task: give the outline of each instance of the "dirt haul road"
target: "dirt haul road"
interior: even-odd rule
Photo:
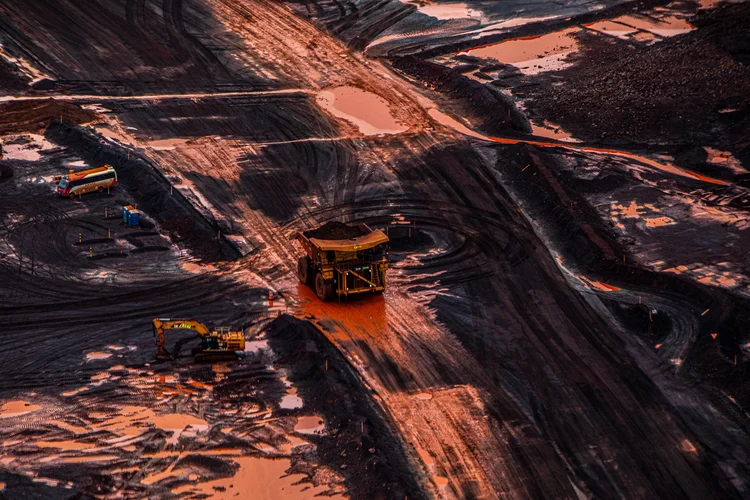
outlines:
[[[422,485],[432,495],[451,498],[630,496],[742,497],[747,494],[747,434],[743,417],[709,394],[668,374],[655,353],[618,325],[595,293],[573,284],[545,244],[527,221],[501,180],[506,171],[520,172],[533,163],[542,178],[549,159],[536,156],[534,145],[495,145],[467,139],[433,120],[435,107],[405,81],[346,49],[342,44],[273,1],[173,3],[170,12],[137,10],[138,4],[128,2],[125,12],[143,25],[173,22],[177,11],[184,30],[175,42],[188,66],[178,63],[161,84],[147,83],[152,68],[139,73],[142,54],[131,48],[119,54],[123,68],[113,75],[123,93],[148,87],[148,94],[173,96],[168,100],[101,99],[97,104],[110,111],[95,128],[120,148],[138,147],[229,239],[253,255],[238,261],[225,275],[241,288],[248,273],[271,289],[297,316],[311,320],[345,355],[373,390],[421,473]],[[343,303],[321,304],[293,276],[299,250],[288,241],[296,231],[343,218],[387,228],[392,237],[394,264],[385,296]],[[77,50],[55,32],[61,28],[42,13],[43,31],[31,14],[2,3],[8,22],[19,29],[35,26],[33,40],[14,39],[61,80],[55,89],[107,89],[98,79],[112,70],[106,49],[87,65],[72,64]],[[173,98],[178,87],[199,95],[236,80],[255,88],[306,89],[313,94]],[[389,133],[367,135],[362,115],[345,107],[350,86],[376,95],[373,113],[383,115],[386,123],[366,124]],[[63,127],[50,131],[50,138],[77,151],[84,158],[97,152]],[[78,36],[96,39],[102,34],[88,16],[63,3],[60,7],[87,27]],[[199,26],[210,40],[221,40],[223,51],[190,35]],[[132,41],[129,33],[119,33],[112,43]],[[56,38],[64,41],[50,53],[44,47]],[[688,339],[694,325],[681,325]],[[145,38],[163,48],[168,42]],[[197,13],[211,13],[200,24]]]

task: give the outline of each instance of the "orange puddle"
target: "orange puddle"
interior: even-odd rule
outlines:
[[[334,301],[328,302],[321,302],[310,288],[300,284],[298,288],[298,295],[303,315],[311,315],[317,318],[324,318],[336,322],[340,328],[353,338],[360,336],[363,340],[386,330],[387,324],[385,301],[382,295],[365,296],[347,301],[338,302]]]
[[[87,428],[79,426],[72,425],[62,421],[53,420],[48,423],[77,435],[80,434],[86,434],[90,431]]]
[[[73,396],[81,392],[83,392],[89,389],[91,387],[85,386],[74,390],[68,391],[62,393],[62,396],[68,397]]]
[[[419,2],[407,0],[402,0],[406,3],[409,3],[417,6],[418,11],[423,14],[433,17],[440,20],[445,20],[467,18],[482,19],[482,12],[479,10],[472,9],[465,3],[430,3],[424,4]]]
[[[39,409],[40,405],[34,405],[25,401],[19,400],[17,401],[11,401],[2,405],[0,408],[0,419],[16,417],[30,413]]]
[[[173,150],[178,147],[184,146],[188,143],[189,139],[181,138],[168,138],[170,139],[165,139],[149,141],[147,142],[148,146],[156,150]]]
[[[627,38],[627,36],[637,31],[635,28],[626,26],[611,20],[606,20],[588,24],[584,24],[587,28],[621,38]]]
[[[172,437],[167,440],[167,445],[173,444],[177,443],[181,435],[186,435],[208,430],[208,423],[204,420],[194,416],[185,414],[173,414],[175,413],[154,417],[152,421],[155,426],[160,429],[172,432]]]
[[[665,37],[673,36],[689,32],[695,28],[685,19],[679,18],[673,15],[662,16],[655,20],[651,18],[631,15],[632,16],[623,16],[615,19],[614,21]]]
[[[325,424],[323,420],[318,416],[304,416],[298,418],[298,421],[294,428],[295,431],[304,434],[318,434],[322,432],[325,428]]]
[[[726,167],[736,173],[747,173],[747,170],[743,168],[740,162],[729,152],[719,150],[708,147],[703,147],[707,154],[707,162],[710,163]]]
[[[320,107],[337,117],[355,124],[363,135],[397,134],[406,131],[407,127],[400,124],[395,118],[391,112],[389,103],[380,96],[353,86],[342,86],[330,90],[322,91],[317,97],[316,101]]]
[[[418,454],[425,465],[430,474],[430,476],[435,483],[437,487],[441,490],[447,487],[449,482],[447,478],[442,476],[438,475],[436,469],[436,464],[434,458],[424,449],[417,445],[415,445]]]
[[[276,459],[252,457],[238,457],[233,460],[240,466],[238,472],[232,477],[191,485],[184,485],[172,490],[174,494],[184,495],[189,492],[206,495],[211,498],[220,500],[227,499],[277,500],[281,499],[300,500],[317,500],[321,498],[343,500],[345,496],[339,495],[321,497],[317,496],[328,490],[327,486],[313,486],[309,483],[295,484],[307,476],[299,474],[293,474],[287,475],[286,471],[292,466],[289,459]]]
[[[303,401],[297,394],[297,388],[292,387],[287,390],[287,394],[284,395],[281,400],[279,406],[284,409],[297,409],[303,407]]]
[[[87,462],[106,461],[118,459],[119,457],[115,455],[86,455],[88,456],[74,457],[65,457],[61,460],[66,463],[82,463]]]
[[[575,27],[560,31],[538,36],[522,37],[504,41],[494,44],[474,48],[462,53],[483,58],[491,58],[503,63],[512,64],[527,74],[560,69],[565,66],[563,59],[578,49],[578,43],[571,35],[580,30]],[[536,66],[543,66],[537,69]]]
[[[83,450],[90,449],[95,447],[95,445],[88,443],[79,442],[70,440],[65,440],[63,441],[40,441],[36,443],[37,447],[44,448],[53,448],[66,451],[75,450]]]
[[[209,264],[201,264],[193,262],[182,262],[181,267],[185,270],[192,273],[199,274],[203,273],[208,272],[216,271],[218,269],[214,266]]]
[[[560,127],[545,121],[542,126],[531,123],[532,133],[535,136],[558,140],[565,142],[579,142]]]
[[[97,360],[106,359],[112,356],[112,354],[110,353],[98,352],[91,352],[86,354],[87,361],[88,360]]]
[[[644,219],[647,227],[659,227],[676,224],[674,220],[668,217],[663,216],[661,217],[648,218]]]
[[[644,31],[664,37],[668,37],[686,33],[695,28],[685,19],[670,15],[654,17],[631,15],[626,15],[610,20],[606,20],[588,24],[584,24],[587,28],[621,38],[625,38],[639,30]]]

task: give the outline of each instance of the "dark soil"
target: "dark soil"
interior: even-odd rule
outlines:
[[[413,56],[390,58],[391,65],[396,69],[422,82],[427,86],[442,94],[457,106],[461,107],[461,114],[476,123],[476,128],[488,134],[499,135],[515,132],[527,133],[531,132],[530,126],[523,114],[516,107],[509,98],[497,91],[465,76],[459,71]]]
[[[78,124],[90,122],[96,119],[96,113],[92,111],[83,109],[77,105],[63,101],[47,100],[11,101],[0,104],[0,134],[6,134],[28,132],[34,132],[45,129],[55,117],[58,121],[62,117],[63,121],[69,124]]]
[[[131,191],[137,202],[137,207],[146,211],[167,230],[174,241],[183,244],[189,248],[195,257],[204,261],[230,260],[239,257],[235,247],[225,238],[219,236],[219,228],[215,221],[206,220],[177,190],[170,193],[169,182],[147,160],[128,154],[126,150],[101,141],[98,137],[81,128],[70,127],[55,120],[45,134],[49,140],[68,147],[93,165],[110,164],[117,170],[119,179],[129,185]]]
[[[326,427],[332,435],[315,438],[321,460],[346,476],[346,486],[351,498],[386,499],[427,498],[418,483],[416,473],[409,464],[401,447],[386,418],[374,404],[371,393],[341,355],[311,323],[285,315],[273,321],[267,330],[270,346],[278,356],[276,363],[291,367],[290,380],[297,386],[305,402],[305,411],[313,411],[325,418]]]
[[[22,74],[14,66],[4,61],[0,61],[0,94],[11,93],[15,93],[28,90],[28,86]]]
[[[314,238],[326,240],[331,240],[352,239],[367,234],[357,226],[351,226],[339,221],[331,221],[318,228],[313,230],[305,231],[304,235],[309,238]]]
[[[703,285],[677,275],[656,272],[628,263],[627,250],[617,240],[611,229],[600,217],[579,191],[580,180],[565,177],[556,166],[554,156],[535,147],[522,145],[505,148],[496,168],[505,175],[507,188],[522,199],[527,213],[547,230],[551,246],[562,251],[566,258],[566,265],[571,265],[588,276],[604,282],[614,281],[625,286],[632,291],[640,290],[657,292],[686,318],[700,313],[698,327],[700,339],[691,347],[685,364],[690,372],[690,376],[709,381],[721,390],[730,392],[737,403],[746,410],[750,407],[750,390],[746,389],[748,363],[732,364],[735,354],[741,359],[741,343],[746,342],[743,325],[750,321],[750,301],[727,294],[722,290]],[[635,335],[656,341],[675,327],[675,320],[662,311],[649,320],[647,305],[632,307],[605,300],[609,308],[627,329]],[[721,349],[707,348],[706,344],[712,333],[716,333]],[[522,171],[523,165],[530,165],[536,172],[528,170]]]
[[[552,82],[524,88],[532,112],[548,118],[580,138],[616,144],[624,142],[652,143],[665,140],[677,144],[699,142],[703,144],[726,143],[742,161],[750,160],[750,143],[748,139],[750,127],[750,69],[747,62],[750,57],[750,4],[721,4],[715,9],[701,12],[691,21],[700,29],[647,46],[584,32],[579,37],[581,49],[577,64],[559,74],[565,81],[565,85],[553,86]],[[729,113],[719,113],[727,109],[737,109]]]
[[[0,165],[0,183],[5,182],[9,180],[13,177],[13,169],[11,165],[1,164]]]

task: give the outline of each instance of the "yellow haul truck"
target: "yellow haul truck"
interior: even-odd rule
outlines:
[[[312,287],[319,298],[324,301],[329,301],[335,296],[344,296],[363,293],[382,293],[385,288],[388,265],[388,246],[389,238],[381,230],[372,230],[366,224],[350,225],[339,222],[329,222],[317,229],[298,233],[294,236],[302,245],[307,255],[300,257],[298,261],[298,276],[301,283]]]

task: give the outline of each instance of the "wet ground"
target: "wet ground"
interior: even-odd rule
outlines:
[[[193,1],[115,2],[85,12],[73,2],[37,2],[28,9],[0,1],[2,112],[2,309],[1,494],[11,498],[226,496],[259,492],[267,498],[327,495],[360,498],[638,497],[741,498],[748,496],[748,337],[747,130],[745,31],[748,5],[650,2],[546,3],[391,1]],[[393,243],[385,295],[323,304],[295,278],[296,232],[343,219],[386,230]],[[171,363],[155,364],[149,322],[155,316],[182,316],[245,328],[249,348],[236,363],[193,364],[188,337],[172,346],[184,355]],[[57,198],[49,181],[55,173],[107,162],[116,167],[123,183],[113,192],[70,201]],[[145,228],[125,229],[116,210],[128,202],[145,211]]]

